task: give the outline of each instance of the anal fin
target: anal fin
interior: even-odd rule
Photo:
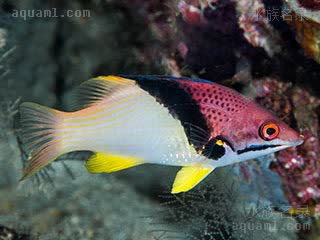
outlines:
[[[142,164],[143,162],[141,159],[133,157],[121,156],[119,156],[103,152],[95,152],[89,159],[85,165],[87,169],[90,173],[95,173],[108,172],[106,173],[114,172],[133,167]]]
[[[212,172],[214,168],[211,166],[202,166],[197,165],[195,166],[188,166],[182,167],[180,171],[178,172],[174,181],[171,193],[176,194],[182,192],[186,192],[190,190],[203,180],[206,176]]]

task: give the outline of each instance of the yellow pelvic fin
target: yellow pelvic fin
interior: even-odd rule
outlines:
[[[133,157],[118,156],[107,153],[101,152],[95,152],[89,159],[85,165],[87,169],[90,173],[96,173],[107,172],[107,173],[119,171],[125,169],[139,165],[143,163],[141,159]]]
[[[214,168],[209,166],[202,166],[196,165],[198,166],[188,166],[182,167],[182,168],[177,174],[174,182],[173,185],[171,193],[176,194],[181,192],[185,192],[190,190],[203,180]]]

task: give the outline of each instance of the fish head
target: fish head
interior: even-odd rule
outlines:
[[[209,140],[204,148],[208,158],[224,162],[223,165],[251,159],[275,152],[290,147],[297,146],[303,143],[303,138],[298,132],[291,128],[274,114],[245,96],[231,89],[224,86],[212,83],[204,83],[202,84],[193,82],[183,81],[180,84],[189,92],[200,107],[200,111],[205,118],[208,126],[209,135]],[[220,140],[224,143],[217,146],[214,144]],[[215,153],[209,149],[219,150]],[[201,136],[196,136],[196,139],[201,139]]]
[[[242,161],[255,158],[282,150],[286,148],[297,146],[303,143],[303,136],[289,126],[272,113],[257,104],[253,102],[249,102],[243,110],[236,113],[228,125],[228,129],[224,129],[224,135],[229,142],[229,149],[227,149],[238,161]]]

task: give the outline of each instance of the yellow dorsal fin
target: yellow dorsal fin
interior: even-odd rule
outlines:
[[[73,93],[71,101],[72,109],[75,110],[79,110],[94,104],[104,99],[113,93],[119,90],[123,90],[123,88],[129,85],[134,85],[136,81],[116,76],[109,75],[111,76],[99,76],[95,78],[90,79],[82,83]]]
[[[95,152],[89,159],[85,165],[87,169],[90,173],[96,173],[107,172],[107,173],[119,171],[125,169],[139,165],[143,163],[141,159],[133,157],[130,157],[118,156],[107,153],[99,152]]]
[[[210,166],[201,166],[197,165],[195,166],[188,166],[182,167],[182,168],[177,174],[174,182],[173,185],[171,193],[174,194],[188,191],[194,187],[206,177],[214,168]]]

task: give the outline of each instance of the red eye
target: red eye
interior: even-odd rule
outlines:
[[[279,127],[274,123],[265,123],[267,124],[263,124],[260,128],[259,133],[262,139],[263,138],[265,140],[272,140],[278,136],[279,132]]]

